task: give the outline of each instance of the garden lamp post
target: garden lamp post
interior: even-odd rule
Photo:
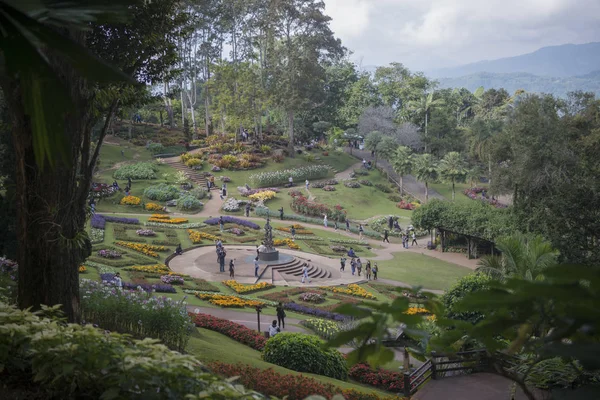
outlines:
[[[259,305],[255,307],[257,314],[258,331],[259,333],[261,332],[260,321],[260,314],[262,310],[262,307],[263,306]]]

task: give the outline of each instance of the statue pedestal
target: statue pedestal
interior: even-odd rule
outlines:
[[[259,253],[259,260],[264,261],[275,261],[279,259],[279,251],[274,249],[270,250],[268,250]]]

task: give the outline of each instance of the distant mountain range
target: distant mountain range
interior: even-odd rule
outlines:
[[[568,77],[585,75],[600,69],[600,42],[594,42],[580,45],[568,44],[557,46],[544,47],[531,53],[517,56],[488,61],[481,61],[456,67],[425,71],[428,76],[434,78],[453,78],[485,72],[502,74],[523,73],[549,77]]]

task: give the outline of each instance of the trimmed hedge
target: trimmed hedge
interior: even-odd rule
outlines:
[[[158,170],[157,166],[151,163],[144,162],[140,163],[125,165],[116,170],[112,176],[116,179],[125,180],[129,178],[133,179],[142,180],[156,179],[156,173]]]

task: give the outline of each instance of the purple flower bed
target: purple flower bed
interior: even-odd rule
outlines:
[[[158,293],[176,293],[176,289],[172,285],[168,284],[136,284],[129,282],[122,282],[123,289],[128,290],[137,290],[141,287],[145,292],[150,292],[154,291]],[[112,282],[115,276],[115,273],[104,273],[99,275],[103,282]]]
[[[326,311],[309,307],[292,302],[284,304],[285,309],[292,311],[309,315],[313,315],[317,317],[325,318],[337,321],[344,321],[349,318],[341,314]]]
[[[113,222],[127,224],[139,224],[139,220],[134,218],[127,218],[108,216],[103,215],[99,214],[94,214],[91,218],[91,227],[97,229],[105,229],[106,222]]]
[[[104,258],[114,259],[123,257],[122,256],[121,253],[117,252],[118,251],[102,249],[97,252],[97,255]]]
[[[261,228],[259,225],[253,222],[238,218],[230,216],[223,216],[223,219],[224,223],[231,223],[257,230]],[[219,218],[212,218],[205,221],[204,222],[209,225],[218,225],[219,223]]]
[[[174,275],[163,275],[162,277],[161,275],[161,280],[163,283],[173,285],[173,284],[182,285],[184,284],[184,280],[183,277]]]
[[[96,229],[100,229],[104,230],[106,221],[104,217],[101,215],[97,214],[93,214],[91,218],[91,227]]]

